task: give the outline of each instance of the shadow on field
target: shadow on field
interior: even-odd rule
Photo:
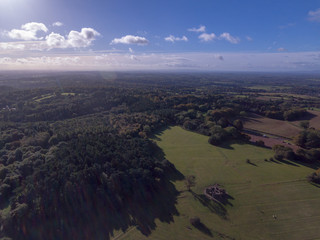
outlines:
[[[301,118],[294,120],[297,121],[305,121],[313,119],[315,117],[316,117],[318,116],[310,112],[306,112],[303,117],[299,117]]]
[[[312,169],[316,170],[320,168],[320,163],[319,161],[313,162],[309,162],[297,161],[293,161],[296,163]]]
[[[163,131],[169,130],[173,127],[171,126],[167,126],[163,127],[158,130],[154,132],[150,138],[150,139],[158,141],[160,141],[162,140],[158,137],[160,136],[165,132]]]
[[[224,142],[216,147],[220,147],[226,149],[234,150],[234,148],[230,145],[234,144],[243,145],[247,145],[249,143],[249,144],[251,143],[246,141],[239,139],[234,139],[236,140],[231,140]]]
[[[318,188],[320,188],[320,185],[312,182],[310,182],[310,184]]]
[[[174,215],[178,216],[179,214],[175,206],[177,202],[177,197],[179,193],[178,193],[173,184],[168,180],[151,199],[145,199],[148,200],[139,204],[131,207],[127,210],[132,218],[132,223],[136,225],[138,230],[143,234],[147,236],[151,234],[152,230],[156,229],[155,219],[159,219],[162,222],[168,223],[173,222],[173,217]]]
[[[291,161],[290,161],[283,159],[282,160],[278,160],[279,162],[285,164],[297,167],[301,167],[300,166]]]
[[[203,223],[201,222],[199,222],[193,226],[203,233],[211,237],[213,237],[212,231]]]
[[[223,143],[223,144],[216,146],[218,147],[231,150],[235,150],[234,149],[231,145],[233,143]]]
[[[225,219],[227,219],[227,215],[228,215],[227,211],[224,205],[228,205],[233,206],[229,201],[229,199],[235,199],[229,195],[226,196],[223,200],[219,201],[219,202],[208,199],[204,194],[197,194],[192,191],[190,192],[192,193],[194,198],[197,200],[203,205],[208,208],[211,212],[216,214],[222,218]]]
[[[251,162],[246,162],[249,164],[253,166],[258,167],[258,165],[250,161]]]
[[[278,164],[282,164],[281,163],[277,161],[272,158],[271,160],[268,161]]]
[[[300,165],[316,170],[320,168],[320,162],[307,162],[296,160],[285,160],[287,159],[277,160],[273,159],[268,161],[278,164],[285,164],[297,167],[300,167]]]

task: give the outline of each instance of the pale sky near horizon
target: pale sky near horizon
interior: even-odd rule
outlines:
[[[93,0],[89,1],[63,0],[0,0],[0,70],[13,70],[17,69],[42,70],[159,70],[182,71],[186,70],[209,71],[319,71],[320,67],[320,0],[294,0],[290,1],[280,0],[187,0],[161,0]]]

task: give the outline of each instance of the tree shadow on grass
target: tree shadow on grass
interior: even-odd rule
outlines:
[[[318,188],[320,188],[320,184],[315,183],[311,182],[310,183],[310,184]]]
[[[197,194],[191,191],[191,194],[192,192],[194,198],[199,201],[202,205],[208,208],[211,212],[216,214],[221,217],[221,218],[226,219],[228,218],[228,214],[226,209],[224,205],[228,205],[233,206],[229,201],[229,199],[234,199],[230,195],[226,196],[225,200],[220,201],[216,201],[208,199],[204,194]]]
[[[281,160],[279,159],[278,161],[281,163],[293,166],[297,167],[301,167],[300,166],[291,161],[283,159]]]
[[[211,237],[213,237],[212,231],[203,223],[201,221],[199,222],[198,223],[193,225],[193,226],[203,233]]]
[[[229,142],[231,143],[227,142],[219,145],[216,146],[218,147],[231,150],[235,150],[234,149],[231,145],[233,143]]]
[[[258,167],[258,165],[250,161],[251,162],[246,162],[249,164],[253,166]]]
[[[158,130],[154,132],[150,138],[150,139],[158,141],[161,141],[160,137],[158,136],[160,136],[167,130],[169,130],[173,127],[171,126],[165,126],[163,127]]]
[[[174,186],[171,182],[166,182],[159,190],[159,192],[155,193],[150,200],[145,203],[133,206],[128,209],[129,214],[132,218],[133,223],[137,226],[137,229],[141,231],[141,233],[147,236],[151,234],[152,231],[156,229],[155,219],[159,219],[162,223],[163,222],[169,223],[174,221],[173,216],[178,216],[179,213],[175,206],[177,202],[177,197],[179,193],[177,191]]]
[[[270,162],[278,164],[282,164],[281,163],[277,161],[272,158],[273,159],[269,160]]]
[[[300,167],[300,165],[316,170],[320,168],[320,163],[319,161],[311,162],[302,161],[296,160],[286,160],[288,159],[276,160],[273,159],[268,161],[278,164],[285,164],[297,167]]]
[[[312,162],[308,162],[295,160],[292,162],[296,162],[294,163],[299,164],[312,169],[316,170],[320,168],[320,162],[318,161]]]

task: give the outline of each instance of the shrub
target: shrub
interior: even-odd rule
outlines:
[[[256,145],[259,146],[264,147],[265,145],[264,141],[260,140],[258,140],[257,142],[256,140]]]
[[[315,173],[310,174],[307,178],[309,182],[313,182],[319,184],[320,184],[320,175],[318,173],[314,172]]]

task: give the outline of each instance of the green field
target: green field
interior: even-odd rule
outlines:
[[[269,239],[294,240],[320,239],[320,230],[319,226],[320,218],[320,188],[310,184],[305,180],[307,175],[311,173],[313,169],[291,162],[265,162],[264,158],[270,158],[273,154],[271,150],[250,145],[234,143],[221,147],[215,147],[207,143],[208,137],[184,130],[179,127],[173,127],[160,133],[156,137],[157,144],[163,149],[167,159],[171,161],[184,176],[192,174],[196,176],[197,183],[192,192],[186,191],[183,181],[173,182],[180,193],[177,199],[176,207],[178,212],[170,223],[163,222],[156,220],[154,229],[149,236],[142,235],[134,226],[125,233],[115,234],[114,239],[234,239],[254,240],[261,239],[265,240]],[[230,196],[230,198],[226,204],[220,204],[207,200],[201,196],[204,188],[214,183],[218,183],[224,186]],[[189,224],[189,218],[197,215],[205,227],[201,231]],[[250,159],[253,164],[246,163],[246,159]],[[276,219],[272,216],[276,214]]]

